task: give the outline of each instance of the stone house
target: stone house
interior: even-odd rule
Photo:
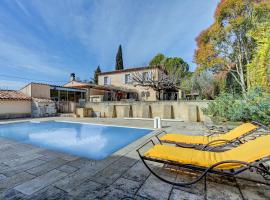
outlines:
[[[154,89],[148,87],[138,86],[133,80],[133,76],[140,74],[142,78],[148,79],[148,78],[155,81],[159,81],[161,77],[163,70],[158,66],[149,66],[145,67],[131,68],[128,69],[118,70],[106,72],[103,72],[98,75],[98,85],[119,87],[129,89],[136,91],[138,100],[143,101],[157,101],[157,92],[153,90]],[[176,94],[176,98],[173,100],[176,100],[178,95],[179,95],[177,90]],[[161,94],[164,98],[167,94]],[[132,96],[128,98],[133,98]],[[164,100],[169,100],[165,98]]]

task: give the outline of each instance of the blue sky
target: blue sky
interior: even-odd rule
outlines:
[[[196,67],[192,61],[194,51],[196,47],[195,38],[199,33],[213,22],[213,16],[218,0],[117,0],[0,0],[0,89],[18,89],[28,82],[47,82],[53,84],[61,85],[68,81],[69,74],[73,72],[82,80],[91,78],[97,65],[101,66],[102,71],[109,71],[114,69],[116,52],[119,44],[122,44],[125,68],[147,65],[150,59],[159,52],[169,56],[176,56],[184,58],[191,66],[191,71]]]

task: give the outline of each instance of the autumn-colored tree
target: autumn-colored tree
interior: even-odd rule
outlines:
[[[211,69],[214,71],[228,71],[232,76],[236,82],[240,85],[243,96],[246,96],[247,89],[246,72],[246,66],[251,63],[255,42],[253,38],[248,35],[248,33],[253,27],[252,18],[254,11],[254,2],[247,0],[221,0],[215,12],[215,21],[209,28],[202,32],[196,40],[198,48],[195,52],[194,60],[198,65],[198,70],[205,69]]]

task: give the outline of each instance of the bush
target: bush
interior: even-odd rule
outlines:
[[[251,121],[253,120],[269,126],[270,124],[270,94],[263,91],[262,89],[257,88],[249,91],[246,98],[244,99],[240,96],[234,95],[227,93],[222,94],[213,101],[208,104],[208,108],[203,109],[203,112],[207,115],[209,115],[214,118],[219,120],[238,121]]]

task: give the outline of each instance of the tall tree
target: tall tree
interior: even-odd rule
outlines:
[[[195,52],[195,61],[198,65],[200,69],[210,68],[214,71],[227,71],[233,76],[235,81],[240,85],[243,96],[246,96],[247,89],[246,70],[246,66],[251,62],[253,51],[255,44],[253,39],[247,34],[251,29],[253,25],[252,22],[252,18],[254,10],[253,7],[253,2],[249,0],[221,0],[215,12],[215,22],[206,30],[201,33],[197,39],[198,48]]]
[[[185,76],[186,76],[189,70],[189,66],[182,58],[178,57],[167,57],[164,55],[160,53],[159,53],[150,61],[149,65],[152,66],[161,66],[167,73],[170,77],[173,77],[178,79],[173,82],[179,84],[180,84],[181,79]]]
[[[102,72],[101,71],[99,64],[94,73],[94,83],[97,84],[98,84],[98,74]]]
[[[120,70],[124,69],[123,62],[122,53],[122,49],[121,45],[119,45],[118,50],[116,57],[116,63],[115,68],[116,70]]]
[[[150,61],[149,65],[152,66],[161,66],[163,61],[167,58],[161,53],[159,53]]]

